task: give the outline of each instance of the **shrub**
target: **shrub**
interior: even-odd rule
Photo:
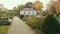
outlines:
[[[51,14],[47,16],[44,21],[42,26],[42,30],[43,34],[59,34],[59,30],[60,32],[59,27],[59,26],[58,22],[54,16],[55,15]]]
[[[27,20],[28,21],[27,24],[31,26],[36,32],[37,34],[41,34],[41,30],[42,24],[44,20],[45,17],[28,17]]]
[[[26,23],[32,27],[32,28],[36,28],[37,20],[37,18],[33,17],[28,17],[27,19],[28,23]]]

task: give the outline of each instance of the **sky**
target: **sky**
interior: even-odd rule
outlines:
[[[9,9],[13,9],[13,7],[17,7],[18,5],[25,4],[28,2],[34,2],[34,0],[0,0],[0,4],[3,4],[5,8]],[[41,0],[39,1],[43,3],[44,9],[46,9],[46,4],[50,1],[48,0]]]

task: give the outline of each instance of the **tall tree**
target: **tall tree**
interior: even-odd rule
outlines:
[[[33,8],[33,3],[32,2],[28,2],[25,4],[26,8]]]
[[[0,10],[4,10],[5,8],[3,4],[0,4]]]
[[[44,21],[44,24],[42,26],[42,30],[43,34],[60,34],[59,31],[60,31],[58,22],[56,18],[55,18],[53,14],[49,14],[51,15],[48,15]]]
[[[15,8],[14,6],[13,11],[18,11],[19,10],[16,6]]]
[[[33,9],[34,7],[37,11],[41,11],[43,6],[42,4],[39,0],[35,0],[33,4]]]
[[[56,2],[56,6],[57,14],[60,14],[60,0],[59,0]]]
[[[23,4],[19,5],[18,6],[19,11],[20,10],[26,7],[24,6],[26,5],[21,5]]]
[[[49,4],[48,3],[48,8],[50,11],[50,13],[56,14],[56,5],[55,1],[51,0]]]

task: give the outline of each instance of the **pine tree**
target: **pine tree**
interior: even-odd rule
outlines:
[[[54,16],[55,15],[52,14],[48,15],[44,21],[44,24],[42,26],[42,30],[43,34],[59,34],[59,26],[58,22]]]

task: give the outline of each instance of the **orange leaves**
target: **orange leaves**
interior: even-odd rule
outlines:
[[[42,3],[37,0],[33,3],[33,7],[38,11],[41,11],[43,5],[42,4]]]
[[[57,15],[59,12],[60,14],[60,2],[59,0],[56,4]]]

